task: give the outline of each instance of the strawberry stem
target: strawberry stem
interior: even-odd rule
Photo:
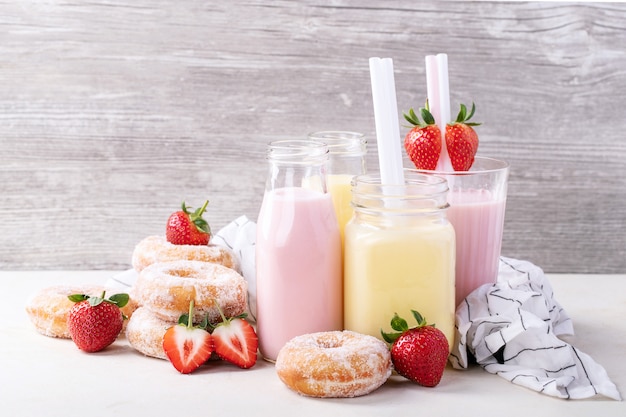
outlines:
[[[198,231],[203,233],[210,234],[211,230],[209,225],[207,221],[202,217],[210,201],[206,199],[202,207],[195,210],[194,212],[190,213],[187,208],[183,200],[182,206],[183,212],[189,215],[190,221],[194,224]]]
[[[219,312],[222,319],[222,322],[226,323],[228,320],[225,316],[218,303],[216,299],[213,300]]]
[[[186,325],[188,329],[192,329],[193,327],[193,315],[194,305],[194,301],[193,298],[190,302],[189,306],[189,310],[188,314],[187,321]]]
[[[222,323],[227,324],[232,320],[237,318],[241,319],[245,319],[247,317],[247,313],[243,313],[238,315],[234,317],[227,318],[220,307],[216,299],[213,299],[213,301],[222,319],[222,322],[214,325],[209,323],[209,324],[212,328],[216,328],[222,324]]]
[[[196,211],[196,215],[199,217],[203,214],[207,207],[209,202],[209,200],[206,200],[202,207],[200,209]]]

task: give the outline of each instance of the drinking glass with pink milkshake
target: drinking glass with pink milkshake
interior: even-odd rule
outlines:
[[[497,279],[504,224],[509,168],[508,163],[497,159],[477,156],[470,170],[445,172],[439,171],[422,171],[433,173],[447,179],[449,188],[448,199],[449,207],[447,215],[456,232],[456,291],[455,301],[457,306],[475,289],[482,285],[495,283]]]

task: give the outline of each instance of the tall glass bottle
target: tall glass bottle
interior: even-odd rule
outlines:
[[[444,332],[451,347],[454,340],[455,288],[455,231],[446,218],[448,186],[444,178],[405,170],[405,185],[381,185],[379,174],[358,176],[353,181],[352,195],[355,215],[346,227],[345,237],[344,306],[344,324],[347,329],[381,338],[381,330],[390,331],[390,321],[395,312],[408,321],[412,320],[411,310],[418,310],[429,323],[433,323]]]
[[[328,161],[328,148],[325,144],[308,140],[286,140],[270,142],[267,153],[269,169],[264,196],[257,223],[256,257],[257,313],[257,329],[261,354],[266,360],[274,361],[283,345],[297,335],[322,331],[341,330],[343,326],[342,271],[341,244],[338,226],[331,198],[326,185],[326,172]]]
[[[327,144],[329,151],[329,160],[327,176],[327,186],[332,198],[338,222],[343,246],[345,225],[352,218],[353,212],[351,204],[351,182],[354,176],[366,174],[366,161],[367,141],[363,133],[348,131],[329,131],[312,132],[307,136],[313,140],[320,141]]]

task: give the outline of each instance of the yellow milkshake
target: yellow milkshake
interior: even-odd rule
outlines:
[[[327,189],[331,196],[339,226],[341,236],[342,246],[343,246],[345,232],[344,231],[346,225],[353,215],[353,210],[351,206],[351,181],[354,175],[342,174],[331,174],[327,176]]]
[[[386,199],[372,191],[371,184],[361,187],[359,183],[361,177],[357,177],[354,189],[355,215],[345,228],[344,279],[344,327],[349,330],[371,335],[382,339],[380,330],[391,331],[390,321],[395,312],[411,324],[413,320],[411,310],[418,310],[429,323],[433,323],[446,335],[450,348],[454,342],[455,286],[455,234],[453,226],[446,220],[445,183],[435,190],[427,186],[426,195],[415,197],[401,193],[416,193],[417,189],[399,190],[396,198]]]

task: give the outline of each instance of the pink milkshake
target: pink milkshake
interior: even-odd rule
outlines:
[[[505,199],[495,200],[489,190],[458,190],[449,195],[449,207],[447,215],[455,230],[457,236],[456,245],[456,306],[475,289],[486,283],[494,283],[497,278],[503,231],[505,210]]]
[[[457,306],[474,290],[484,284],[492,284],[497,281],[499,260],[501,250],[507,192],[509,166],[507,162],[485,157],[476,157],[470,171],[423,171],[446,178],[449,186],[448,201],[450,205],[447,216],[456,233],[456,259],[455,278],[456,294],[455,301]]]
[[[328,152],[325,144],[321,150],[313,144],[300,141],[285,141],[270,144],[270,173],[257,224],[256,254],[257,330],[260,352],[266,360],[274,361],[285,343],[296,336],[308,333],[343,329],[342,263],[341,240],[331,195],[326,192],[324,170]]]

